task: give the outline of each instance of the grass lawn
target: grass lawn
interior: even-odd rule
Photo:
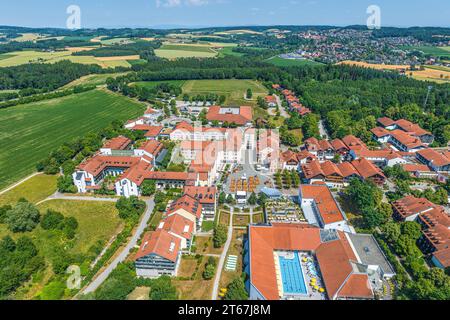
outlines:
[[[75,242],[71,252],[78,253],[87,252],[88,249],[99,240],[107,242],[114,234],[118,233],[123,226],[123,222],[119,217],[114,203],[106,202],[85,201],[65,200],[52,200],[41,203],[38,207],[42,215],[48,208],[60,212],[66,216],[71,216],[76,218],[79,224]],[[45,233],[43,229],[37,228],[37,235],[41,231]]]
[[[191,57],[206,58],[214,57],[218,54],[214,52],[194,51],[182,50],[174,50],[172,49],[168,50],[160,49],[156,49],[155,52],[156,56],[163,58],[165,58],[171,60],[181,58],[193,58]]]
[[[222,224],[227,226],[229,225],[230,217],[230,213],[225,211],[220,211],[219,222],[219,224]]]
[[[211,296],[213,284],[213,279],[209,280],[204,280],[202,276],[208,257],[203,257],[201,263],[197,272],[195,276],[194,280],[182,280],[176,279],[171,281],[177,288],[179,295],[179,300],[209,300]],[[185,276],[192,276],[193,263],[190,262],[185,268],[184,266]],[[192,259],[195,263],[194,271],[197,264],[197,259]],[[181,264],[180,269],[183,267]],[[216,258],[216,264],[218,261]]]
[[[233,215],[233,226],[247,226],[249,223],[250,225],[250,215],[242,215],[237,214]]]
[[[152,216],[150,220],[149,225],[151,228],[155,228],[159,225],[163,215],[163,212],[157,211],[152,215]]]
[[[24,105],[20,105],[0,110],[0,146],[0,190],[35,171],[35,164],[43,159],[53,150],[65,142],[76,137],[80,137],[103,128],[114,120],[124,121],[142,114],[144,106],[125,97],[97,90]]]
[[[238,262],[235,271],[229,271],[225,270],[226,260],[225,261],[224,268],[221,275],[220,284],[219,288],[226,288],[231,281],[237,277],[241,277],[243,266],[242,260],[243,252],[243,238],[247,231],[245,230],[238,230],[234,229],[233,232],[232,239],[229,250],[227,253],[227,259],[229,255],[235,255],[239,258],[237,260]]]
[[[401,48],[409,50],[415,50],[424,52],[424,54],[428,54],[436,56],[441,56],[450,57],[450,48],[448,47],[444,47],[426,46],[404,46]]]
[[[233,51],[233,47],[224,47],[223,49],[219,50],[219,55],[220,57],[229,56],[233,56],[240,57],[244,55],[244,54],[239,52],[235,52]]]
[[[132,83],[135,85],[141,87],[145,87],[151,89],[155,88],[158,85],[162,83],[166,83],[180,88],[184,85],[186,81],[184,80],[170,80],[166,81],[144,81]]]
[[[285,59],[278,56],[270,58],[265,61],[276,66],[282,67],[299,66],[308,65],[306,64],[313,65],[321,65],[321,63],[310,60],[305,60]]]
[[[207,232],[214,229],[214,221],[203,221],[202,224],[202,231]]]
[[[195,253],[198,254],[219,254],[222,252],[222,248],[214,248],[212,238],[212,236],[196,236],[195,239],[195,245],[196,249]]]
[[[127,300],[149,300],[150,287],[137,287],[128,295]]]
[[[258,96],[265,96],[269,93],[264,86],[258,82],[253,80],[246,80],[228,79],[226,80],[188,80],[183,86],[183,92],[192,95],[214,93],[218,95],[223,95],[227,98],[225,104],[230,105],[241,105],[254,106],[256,105]],[[253,98],[250,100],[245,99],[245,96],[247,89],[251,89],[253,93]]]
[[[56,253],[54,248],[62,244],[66,246],[69,253],[76,254],[83,254],[87,253],[90,247],[98,241],[102,241],[106,243],[114,235],[119,232],[123,226],[123,222],[118,216],[114,203],[85,201],[57,200],[52,200],[37,206],[43,215],[47,209],[51,209],[59,211],[65,216],[72,216],[76,218],[79,224],[74,240],[69,242],[64,242],[61,238],[60,231],[52,231],[44,230],[39,226],[35,228],[32,232],[22,233],[11,233],[4,224],[0,224],[0,238],[8,234],[15,239],[25,235],[31,237],[38,249],[40,253],[46,260],[47,267],[36,275],[33,275],[34,280],[26,285],[18,289],[16,299],[31,299],[36,296],[51,278],[53,273],[51,266],[51,259]]]
[[[26,198],[30,203],[36,203],[46,198],[55,192],[57,188],[56,186],[57,176],[55,175],[46,175],[42,174],[33,177],[5,193],[0,196],[0,206],[8,204],[13,205],[22,197]]]
[[[254,214],[253,217],[253,222],[254,224],[263,223],[264,221],[264,217],[263,213],[257,213],[259,214]]]

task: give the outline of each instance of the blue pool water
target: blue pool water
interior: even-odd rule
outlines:
[[[282,256],[279,256],[279,261],[284,293],[289,294],[307,294],[307,290],[298,254],[298,252],[294,252],[294,259],[288,259]]]

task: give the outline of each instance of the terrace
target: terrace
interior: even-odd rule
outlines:
[[[266,201],[265,208],[265,212],[268,222],[296,223],[303,222],[307,222],[300,207],[290,200],[285,198],[279,199]]]

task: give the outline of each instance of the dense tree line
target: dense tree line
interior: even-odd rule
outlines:
[[[86,75],[96,73],[100,73],[104,72],[100,66],[94,65],[77,64],[69,61],[62,61],[52,64],[43,64],[39,63],[33,64],[28,64],[10,67],[0,68],[0,90],[13,89],[38,89],[42,92],[46,92],[54,90],[74,80]]]
[[[47,39],[49,40],[31,41],[22,41],[24,42],[13,41],[0,45],[0,54],[11,52],[20,51],[31,49],[38,50],[48,50],[46,51],[55,50],[63,50],[67,47],[81,47],[92,46],[97,45],[93,42],[81,40],[67,40]]]
[[[73,55],[80,56],[108,57],[111,56],[119,56],[142,55],[142,57],[154,56],[154,49],[161,47],[161,41],[155,41],[152,42],[148,41],[137,41],[135,42],[121,45],[117,44],[118,45],[103,46],[99,48],[87,51],[81,51],[73,53]]]
[[[70,95],[84,92],[96,89],[96,87],[92,85],[90,86],[76,86],[71,89],[62,90],[39,94],[27,95],[21,96],[20,94],[23,92],[19,92],[16,97],[5,101],[0,103],[0,108],[6,108],[29,103],[58,98]],[[40,91],[32,89],[32,91]],[[28,94],[30,91],[27,90]]]
[[[15,241],[10,237],[6,235],[0,242],[0,298],[5,298],[30,278],[33,273],[44,267],[44,259],[40,256],[38,251],[32,240],[28,237],[24,236]]]

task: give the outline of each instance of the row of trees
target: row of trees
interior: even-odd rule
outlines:
[[[39,91],[35,93],[52,91],[65,85],[72,81],[88,74],[103,73],[104,71],[99,65],[90,65],[73,63],[69,61],[61,61],[51,64],[42,64],[40,63],[15,66],[1,68],[0,77],[0,90],[13,89],[34,89]]]

